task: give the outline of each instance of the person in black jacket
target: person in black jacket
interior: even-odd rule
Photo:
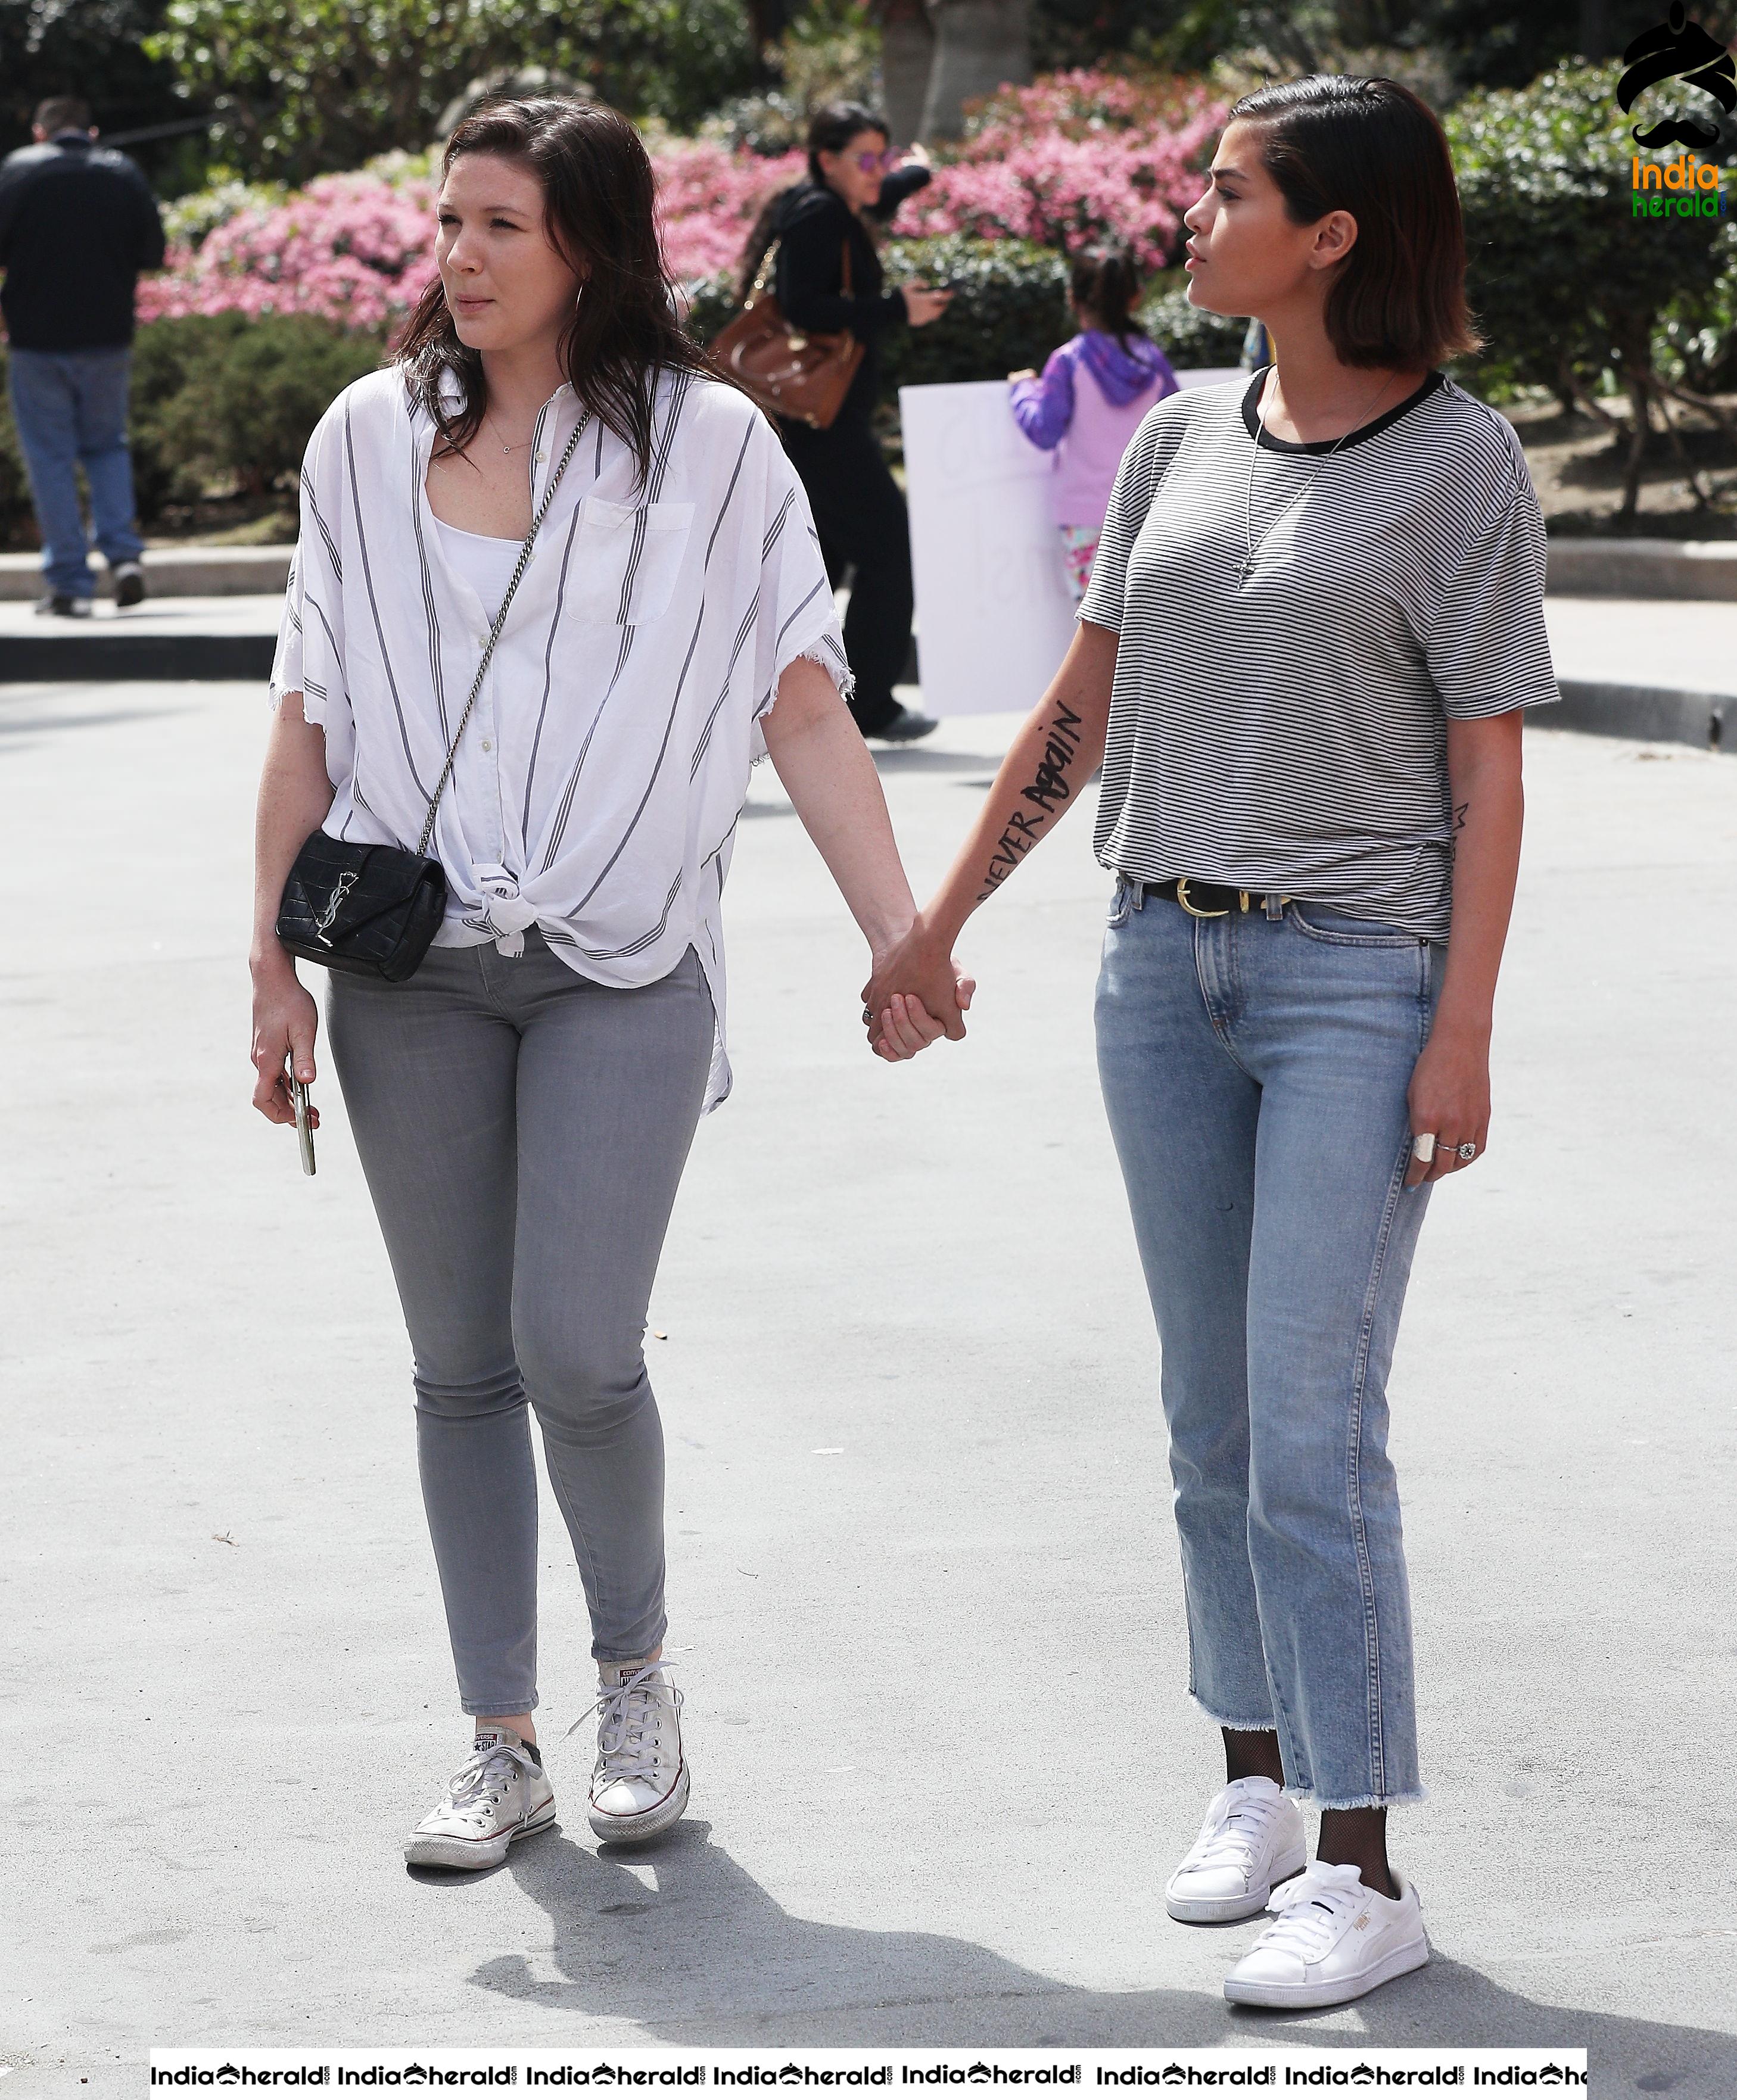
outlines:
[[[157,207],[141,170],[123,153],[97,147],[87,105],[71,96],[44,101],[36,111],[33,143],[0,163],[0,304],[10,340],[10,399],[42,538],[46,593],[38,610],[68,617],[89,612],[95,587],[74,470],[82,463],[90,492],[95,540],[108,563],[117,606],[135,605],[145,594],[126,428],[136,274],[161,264],[166,245]]]
[[[910,652],[913,596],[905,499],[887,467],[871,425],[879,389],[878,340],[889,326],[926,324],[944,313],[952,294],[915,282],[889,290],[865,220],[889,221],[901,203],[930,180],[921,157],[895,167],[886,121],[861,104],[842,102],[820,109],[808,131],[809,179],[780,194],[762,214],[745,261],[745,296],[773,240],[777,243],[772,292],[791,325],[819,333],[851,333],[866,352],[835,421],[825,430],[780,419],[785,443],[808,496],[829,572],[836,585],[847,565],[855,571],[843,636],[856,682],[851,709],[865,737],[907,743],[933,731],[935,721],[903,706],[893,695]],[[851,293],[844,292],[844,258],[849,250]]]

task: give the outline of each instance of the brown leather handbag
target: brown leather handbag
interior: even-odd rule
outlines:
[[[792,327],[768,287],[776,249],[768,254],[742,310],[714,340],[710,351],[722,369],[767,412],[824,430],[834,421],[865,353],[864,345],[847,331],[834,334],[807,334]],[[845,298],[853,297],[849,240],[842,251],[842,289]]]

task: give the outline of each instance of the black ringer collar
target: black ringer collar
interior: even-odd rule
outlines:
[[[1382,433],[1446,382],[1440,370],[1430,371],[1419,386],[1394,408],[1340,439],[1298,443],[1280,439],[1262,424],[1255,407],[1271,365],[1262,365],[1253,374],[1242,400],[1242,415],[1246,428],[1264,448],[1293,454],[1324,453],[1337,449],[1344,449]]]

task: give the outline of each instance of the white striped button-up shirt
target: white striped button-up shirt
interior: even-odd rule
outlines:
[[[642,986],[666,976],[692,945],[707,977],[718,1026],[707,1107],[728,1093],[721,897],[751,762],[765,750],[758,725],[790,661],[813,656],[847,693],[851,684],[830,589],[805,494],[771,426],[745,397],[715,381],[670,373],[659,382],[653,463],[642,488],[630,449],[594,418],[586,423],[513,602],[440,802],[432,843],[450,888],[440,945],[497,942],[512,955],[534,924],[555,954],[581,975],[614,986]],[[390,369],[347,388],[316,428],[303,469],[300,534],[272,681],[272,701],[298,689],[307,719],[322,726],[334,799],[323,828],[335,836],[414,848],[496,612],[448,562],[425,491],[435,426]],[[541,411],[533,441],[533,510],[581,414],[571,389],[564,386]]]

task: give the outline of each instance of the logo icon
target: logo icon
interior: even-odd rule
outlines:
[[[1713,98],[1727,114],[1737,107],[1737,71],[1728,49],[1718,44],[1700,24],[1688,19],[1681,0],[1673,0],[1668,20],[1638,37],[1623,53],[1625,68],[1618,84],[1617,102],[1626,115],[1645,89],[1674,77]],[[1657,148],[1675,143],[1705,149],[1716,145],[1721,135],[1717,124],[1679,117],[1664,121],[1645,130],[1635,126],[1633,135],[1642,147]]]

